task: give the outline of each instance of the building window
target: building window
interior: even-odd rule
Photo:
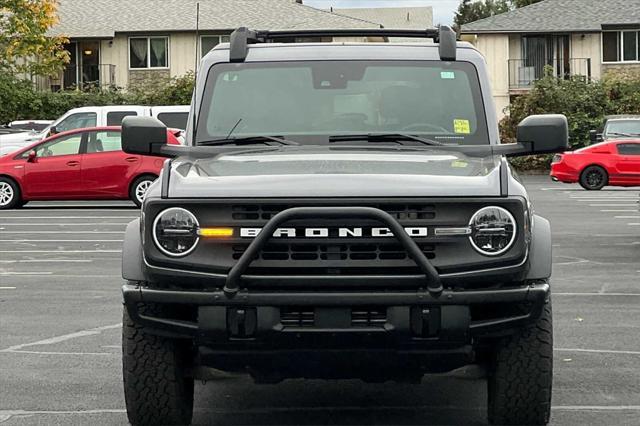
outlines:
[[[229,36],[221,35],[203,35],[200,40],[201,52],[201,57],[203,57],[216,46],[221,43],[229,42],[230,39]]]
[[[168,37],[133,37],[129,39],[129,47],[130,69],[168,68],[169,64],[168,57]]]
[[[640,61],[640,52],[639,31],[618,31],[614,32],[604,32],[602,36],[603,62],[636,62]]]

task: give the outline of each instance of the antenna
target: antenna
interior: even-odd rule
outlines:
[[[197,100],[197,82],[199,62],[199,46],[200,42],[199,31],[200,4],[198,1],[196,4],[196,32],[195,55],[194,82],[193,97],[193,118],[192,145],[195,145],[197,128],[197,109],[198,105]]]

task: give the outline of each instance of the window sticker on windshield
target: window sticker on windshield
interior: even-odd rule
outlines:
[[[442,71],[441,74],[441,78],[444,79],[455,79],[455,72],[451,71]]]
[[[470,122],[469,120],[459,119],[455,119],[454,122],[454,132],[460,134],[469,134],[471,133]]]

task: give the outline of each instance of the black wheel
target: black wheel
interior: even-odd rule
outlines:
[[[553,348],[552,315],[550,300],[546,305],[540,318],[533,324],[527,327],[517,334],[501,341],[494,355],[492,366],[488,380],[488,419],[491,424],[502,425],[546,425],[550,418],[552,386]]]
[[[608,180],[609,176],[605,169],[599,166],[589,166],[582,171],[580,178],[580,184],[584,189],[589,190],[599,190],[608,184]]]
[[[134,323],[129,316],[125,306],[123,316],[123,336],[122,341],[124,390],[128,419],[132,425],[189,425],[192,419],[194,384],[193,378],[184,377],[188,365],[191,346],[185,341],[176,340],[148,334],[143,327]]]
[[[139,207],[141,206],[145,196],[148,189],[151,185],[158,177],[151,175],[143,175],[136,178],[130,187],[129,195],[131,200]]]
[[[10,209],[20,207],[22,204],[20,189],[16,183],[11,179],[3,177],[0,177],[0,210],[6,209]]]

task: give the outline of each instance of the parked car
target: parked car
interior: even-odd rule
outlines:
[[[550,175],[553,180],[568,183],[578,183],[587,190],[601,190],[605,185],[618,186],[640,186],[640,139],[624,139],[604,142],[574,151],[555,155],[552,162]]]
[[[186,128],[189,106],[156,106],[152,107],[144,106],[117,105],[115,106],[94,106],[71,109],[40,132],[27,132],[13,133],[4,135],[0,134],[0,150],[6,150],[10,147],[21,148],[33,142],[41,140],[58,133],[84,128],[110,126],[120,126],[124,117],[131,116],[150,116],[158,119],[170,128],[185,130]]]
[[[615,140],[629,138],[640,138],[640,115],[612,115],[606,117],[602,132],[591,130],[590,137],[592,143],[596,143],[611,140]]]
[[[40,132],[42,131],[53,123],[53,120],[18,120],[10,122],[7,127],[11,129],[22,131],[27,131]]]
[[[121,149],[121,127],[100,127],[99,128],[81,129],[58,134],[40,142],[35,143],[12,154],[0,157],[0,209],[8,209],[21,206],[32,200],[67,200],[130,199],[139,206],[142,202],[147,190],[158,176],[165,160],[161,157],[126,154]],[[179,144],[174,134],[175,130],[167,130],[167,144]]]

